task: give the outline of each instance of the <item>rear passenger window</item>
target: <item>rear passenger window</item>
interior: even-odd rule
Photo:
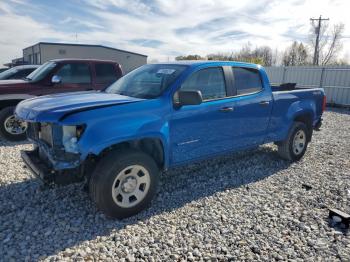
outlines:
[[[69,64],[65,64],[61,69],[57,70],[59,71],[55,74],[61,77],[61,83],[66,83],[79,84],[90,83],[91,81],[91,77],[89,67],[89,65],[84,63],[73,63]]]
[[[234,80],[234,84],[237,91],[237,95],[241,95],[258,92],[262,89],[262,85],[260,76],[258,71],[253,69],[234,67],[233,68]]]
[[[111,64],[105,64],[101,63],[95,65],[96,77],[96,82],[101,83],[111,83],[117,80],[118,78],[117,73],[115,69],[115,65]]]
[[[206,68],[208,69],[203,69],[194,73],[187,79],[185,81],[182,85],[181,90],[199,90],[202,94],[203,100],[209,100],[213,99],[224,98],[226,95],[225,81],[223,71],[221,68]]]

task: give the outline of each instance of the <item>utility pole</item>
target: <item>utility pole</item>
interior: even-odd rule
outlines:
[[[313,61],[313,65],[318,65],[319,63],[319,41],[322,21],[327,21],[330,19],[328,18],[324,19],[320,14],[320,17],[318,18],[310,18],[310,20],[312,23],[314,27],[316,36],[316,41],[315,45]],[[313,21],[318,21],[318,22],[315,28]]]

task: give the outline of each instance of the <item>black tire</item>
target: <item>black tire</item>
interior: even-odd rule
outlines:
[[[308,144],[309,140],[310,132],[305,124],[301,122],[294,122],[292,126],[286,139],[286,140],[277,143],[278,147],[278,153],[280,157],[286,160],[293,161],[297,161],[301,159],[304,155],[306,151]],[[293,149],[293,143],[296,136],[300,130],[304,132],[305,137],[305,141],[303,149],[298,151],[298,153],[296,153]]]
[[[21,134],[12,134],[8,132],[5,128],[5,122],[7,118],[14,114],[15,107],[6,107],[0,111],[0,135],[5,139],[11,141],[22,141],[26,139],[27,137],[25,132]]]
[[[158,167],[154,160],[148,155],[140,151],[132,149],[125,150],[119,150],[113,151],[100,160],[91,176],[89,183],[89,191],[91,199],[95,202],[98,208],[109,217],[121,219],[135,215],[149,206],[155,194],[156,194],[159,181],[159,174],[160,172]],[[112,188],[117,176],[126,168],[133,165],[141,166],[148,171],[150,182],[148,189],[143,199],[136,205],[128,208],[119,206],[113,198],[112,193],[113,189]]]

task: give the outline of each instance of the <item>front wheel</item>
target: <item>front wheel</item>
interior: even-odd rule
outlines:
[[[93,173],[89,182],[89,186],[90,196],[100,210],[110,217],[122,219],[134,215],[146,208],[151,202],[156,192],[159,179],[159,169],[153,159],[149,155],[137,150],[130,149],[114,151],[110,153],[100,161]]]
[[[308,145],[308,136],[309,132],[306,125],[304,123],[300,122],[294,122],[290,130],[287,139],[279,143],[278,144],[278,154],[284,159],[292,161],[297,161],[301,159],[305,153]]]
[[[15,118],[14,113],[15,107],[6,107],[0,111],[0,135],[5,139],[11,141],[21,141],[26,139],[26,135],[27,125],[26,123]]]

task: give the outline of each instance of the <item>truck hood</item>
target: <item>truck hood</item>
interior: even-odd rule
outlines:
[[[25,100],[18,104],[15,111],[16,116],[20,119],[33,122],[58,122],[67,115],[70,115],[79,112],[103,107],[112,106],[133,102],[142,101],[142,99],[119,95],[93,91],[89,91],[87,92],[82,92],[66,93],[43,96]]]

